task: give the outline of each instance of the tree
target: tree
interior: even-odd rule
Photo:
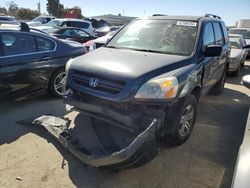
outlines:
[[[60,4],[59,0],[48,0],[47,5],[46,3],[48,13],[51,15],[55,16],[56,17],[62,17],[64,12],[64,8],[63,4]]]
[[[18,11],[18,16],[20,19],[27,20],[31,20],[40,15],[38,11],[37,10],[33,10],[26,8],[20,8]]]
[[[0,13],[3,14],[7,14],[8,13],[6,8],[4,7],[0,7]]]
[[[9,1],[11,2],[7,2],[6,5],[8,9],[8,14],[12,16],[16,16],[17,14],[18,9],[19,9],[17,4],[13,1]]]

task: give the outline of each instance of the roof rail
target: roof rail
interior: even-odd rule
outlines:
[[[210,17],[214,18],[221,19],[221,17],[213,14],[205,14],[205,17]]]
[[[0,21],[0,26],[2,24],[11,25],[15,25],[20,26],[20,31],[22,31],[29,32],[30,30],[29,25],[28,27],[27,23],[23,22],[9,21]]]

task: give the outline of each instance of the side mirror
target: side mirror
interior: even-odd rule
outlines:
[[[250,45],[246,45],[242,47],[244,48],[242,49],[250,48]]]
[[[243,77],[241,83],[246,87],[250,89],[250,75],[247,75]]]
[[[222,51],[222,46],[218,45],[208,45],[206,48],[204,53],[205,57],[211,57],[220,56]]]

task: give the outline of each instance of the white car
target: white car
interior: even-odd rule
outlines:
[[[39,16],[35,18],[31,21],[26,23],[31,27],[38,26],[45,24],[46,24],[52,20],[56,18],[57,17],[49,16]]]
[[[91,23],[91,22],[80,19],[74,19],[69,18],[65,19],[54,19],[49,22],[48,23],[41,26],[32,27],[41,30],[46,32],[46,31],[56,27],[64,27],[62,26],[73,27],[80,28],[87,32],[88,33],[92,36],[94,35],[94,29]]]
[[[229,62],[229,67],[228,71],[234,75],[237,76],[240,70],[240,68],[244,66],[244,63],[246,59],[247,55],[248,51],[247,53],[246,47],[249,45],[245,45],[245,42],[242,36],[243,35],[234,34],[230,34],[229,37],[230,44],[231,48]]]

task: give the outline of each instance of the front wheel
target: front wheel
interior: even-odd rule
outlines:
[[[66,73],[64,69],[59,69],[61,70],[56,71],[52,77],[49,84],[49,90],[51,94],[55,97],[60,98],[63,96],[67,95],[70,91],[71,90],[67,88],[66,75]]]
[[[181,116],[179,116],[179,120],[175,122],[178,122],[174,125],[173,130],[170,134],[166,135],[166,140],[173,145],[177,146],[185,142],[190,136],[194,126],[196,120],[197,112],[197,100],[195,96],[192,95],[188,95],[186,99],[181,110]],[[167,121],[166,124],[168,123]]]

